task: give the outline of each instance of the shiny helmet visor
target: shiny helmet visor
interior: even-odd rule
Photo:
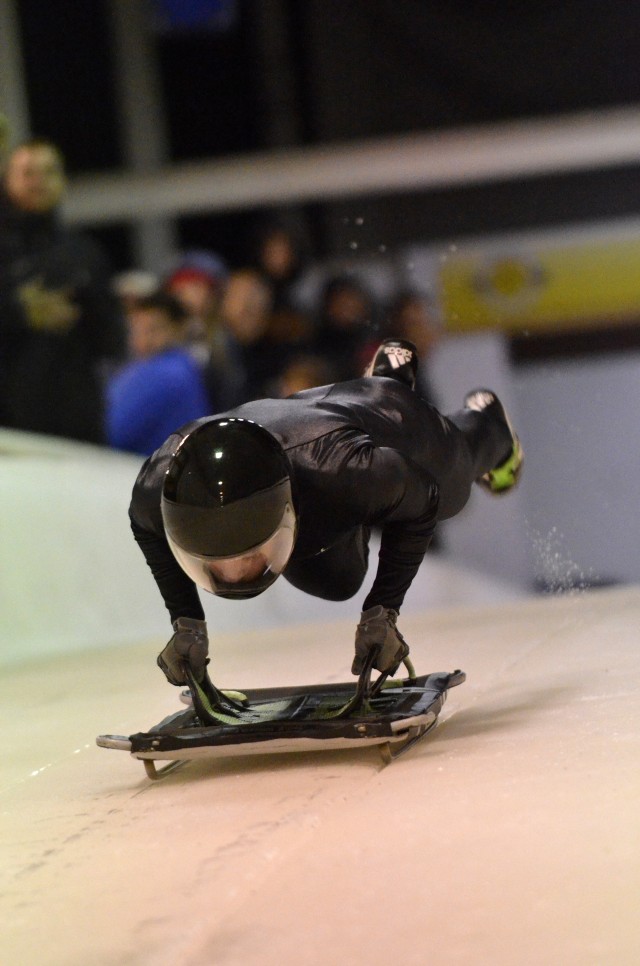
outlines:
[[[172,552],[183,570],[202,589],[215,595],[231,599],[247,599],[258,595],[268,588],[283,571],[293,550],[296,533],[296,518],[292,505],[287,503],[277,526],[271,535],[255,546],[245,549],[238,553],[224,556],[199,554],[181,547],[167,530],[166,534]]]

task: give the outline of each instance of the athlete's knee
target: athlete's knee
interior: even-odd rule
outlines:
[[[325,589],[323,593],[316,595],[322,597],[324,599],[336,602],[342,602],[351,599],[358,591],[362,585],[362,580],[356,585],[341,585],[339,588],[333,587]]]
[[[365,576],[364,572],[355,574],[315,573],[310,569],[303,572],[297,571],[292,568],[284,573],[285,579],[293,586],[309,595],[330,601],[338,602],[345,601],[353,597],[361,587]]]

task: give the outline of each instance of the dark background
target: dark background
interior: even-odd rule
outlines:
[[[147,4],[156,39],[171,161],[226,156],[290,145],[335,142],[632,104],[640,101],[640,10],[627,0],[574,0],[536,3],[459,0],[236,0],[156,0]],[[298,209],[317,256],[346,253],[354,218],[362,218],[361,250],[461,235],[628,215],[638,211],[640,166],[626,165],[616,169],[445,190],[363,198]],[[107,0],[23,0],[18,4],[32,131],[56,141],[65,153],[70,174],[121,168],[124,164],[114,85],[116,71]],[[240,261],[259,212],[248,211],[230,215],[185,218],[179,222],[181,243],[215,248],[233,262]],[[116,267],[126,267],[132,257],[125,226],[100,229]],[[273,27],[276,22],[281,54],[274,46]]]

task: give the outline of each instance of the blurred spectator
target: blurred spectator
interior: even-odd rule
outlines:
[[[9,140],[9,125],[7,117],[0,111],[0,170],[2,169]]]
[[[128,314],[130,354],[133,359],[111,378],[107,388],[106,428],[108,441],[113,447],[149,456],[175,430],[185,423],[210,413],[209,402],[200,368],[185,347],[184,338],[189,316],[177,299],[163,292],[140,298]]]
[[[321,294],[317,329],[314,345],[315,351],[324,358],[333,371],[335,380],[346,380],[361,376],[379,341],[373,321],[373,300],[361,282],[352,276],[339,275],[332,277],[326,282]]]
[[[415,290],[405,290],[396,294],[387,311],[384,330],[384,337],[395,337],[407,339],[415,344],[420,358],[428,357],[439,340],[441,335],[440,326],[436,320],[429,298],[425,295]]]
[[[278,380],[291,359],[306,348],[310,340],[311,328],[307,319],[294,313],[274,313],[271,287],[257,271],[247,268],[234,271],[229,279],[222,306],[223,318],[240,345],[247,378],[246,399],[279,395]]]
[[[270,385],[264,385],[263,394],[273,394],[277,380],[291,360],[311,344],[313,333],[313,323],[307,311],[302,306],[298,288],[306,262],[306,254],[301,233],[281,219],[271,219],[261,224],[255,235],[252,266],[269,286],[271,294],[270,316],[262,351],[268,353],[271,359],[272,379]]]
[[[222,314],[225,324],[239,345],[246,376],[246,399],[255,398],[263,393],[263,388],[272,377],[272,361],[269,353],[262,351],[266,344],[266,336],[271,310],[271,289],[257,272],[249,269],[240,269],[230,274],[222,303]]]
[[[421,396],[433,405],[437,405],[429,377],[429,361],[434,348],[441,336],[440,324],[436,320],[434,312],[428,297],[412,288],[398,293],[388,308],[382,335],[383,338],[406,339],[413,343],[418,351],[419,366],[417,388]]]
[[[186,330],[186,341],[195,358],[202,366],[212,411],[224,411],[240,403],[244,398],[246,380],[240,347],[237,340],[225,322],[222,312],[222,302],[227,283],[228,271],[226,265],[215,253],[201,250],[194,250],[183,254],[164,282],[164,289],[178,299],[188,312],[189,318]]]
[[[136,269],[118,273],[112,280],[112,288],[118,299],[125,316],[140,298],[146,297],[157,292],[160,286],[160,279],[155,273]]]
[[[272,293],[272,310],[276,313],[283,311],[300,311],[301,306],[296,289],[306,263],[306,254],[300,233],[295,231],[281,220],[273,219],[261,224],[255,234],[250,267],[254,268],[270,286]]]
[[[277,382],[277,395],[283,398],[303,390],[329,384],[332,380],[332,370],[326,361],[320,356],[310,353],[306,353],[293,357],[281,374]]]
[[[429,378],[429,361],[434,348],[441,336],[440,327],[435,319],[430,301],[426,295],[414,290],[406,290],[397,294],[387,311],[384,328],[383,337],[400,338],[413,342],[417,350],[419,362],[417,388],[423,398],[435,405],[436,401]]]
[[[180,255],[170,272],[166,275],[163,287],[171,294],[178,298],[187,310],[190,317],[188,335],[190,341],[208,346],[213,335],[220,325],[220,306],[228,275],[227,267],[221,258],[214,253],[204,250],[191,250]]]
[[[66,187],[63,158],[57,146],[45,140],[28,140],[10,153],[0,194],[0,423],[11,428],[103,443],[103,379],[106,366],[123,357],[125,350],[124,328],[103,253],[93,240],[60,224],[56,213]]]

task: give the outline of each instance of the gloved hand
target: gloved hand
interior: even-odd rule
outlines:
[[[351,669],[353,674],[360,674],[371,651],[377,651],[373,667],[381,672],[388,672],[393,675],[402,661],[409,653],[409,648],[396,627],[397,611],[377,605],[362,613],[356,632],[355,643],[355,657]]]
[[[195,619],[180,617],[173,624],[174,634],[158,657],[157,662],[170,683],[174,685],[183,685],[188,684],[184,674],[183,666],[186,662],[190,667],[196,680],[200,682],[204,679],[208,658],[208,642],[206,622]]]

